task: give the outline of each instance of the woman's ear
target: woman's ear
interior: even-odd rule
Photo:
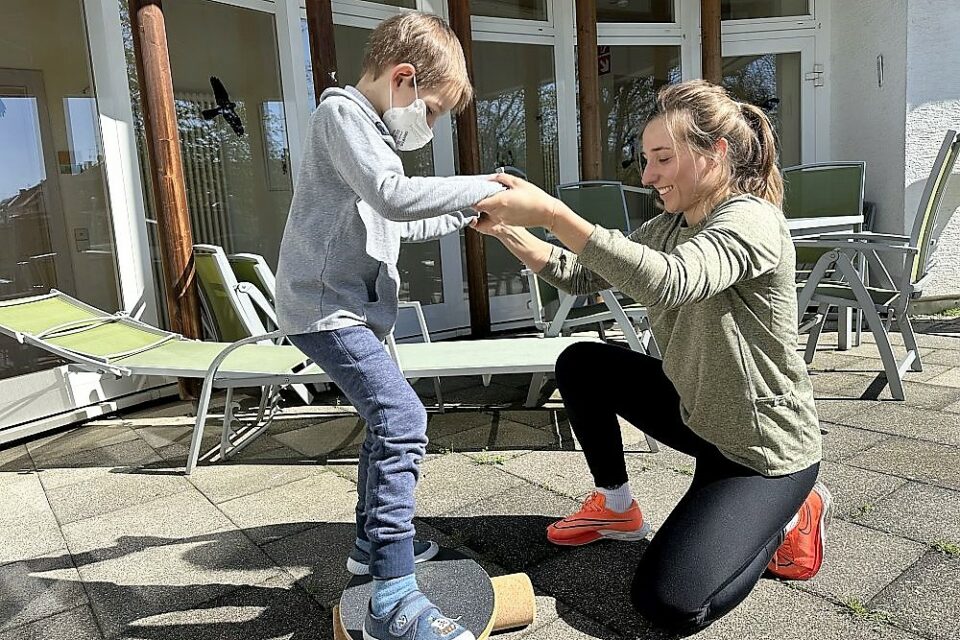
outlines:
[[[715,143],[714,148],[717,154],[720,158],[725,159],[727,156],[729,144],[726,138],[721,138]]]

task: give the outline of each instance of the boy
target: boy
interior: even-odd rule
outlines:
[[[474,636],[443,614],[417,588],[413,563],[434,557],[439,547],[433,542],[414,542],[414,491],[426,443],[426,410],[381,343],[393,328],[397,316],[399,276],[396,266],[401,240],[423,241],[456,231],[475,220],[475,214],[455,213],[503,189],[485,176],[406,177],[397,151],[421,148],[432,139],[432,125],[441,114],[466,106],[473,96],[459,40],[443,19],[420,13],[408,13],[385,20],[370,34],[357,87],[327,89],[310,121],[303,162],[281,246],[277,283],[278,322],[296,346],[325,370],[367,423],[367,435],[360,451],[356,543],[347,563],[352,574],[372,573],[374,585],[363,633],[367,640],[473,640]]]

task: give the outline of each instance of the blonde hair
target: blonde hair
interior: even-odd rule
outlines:
[[[722,177],[717,189],[709,197],[709,211],[724,200],[734,195],[751,194],[782,208],[783,192],[783,180],[778,164],[776,135],[768,116],[756,106],[735,101],[724,88],[702,80],[691,81],[665,86],[658,92],[655,118],[662,118],[668,133],[674,141],[687,146],[692,151],[721,163]],[[722,161],[715,147],[720,138],[727,141],[726,161]]]
[[[458,114],[473,100],[473,89],[467,71],[465,58],[460,42],[451,27],[440,17],[420,12],[405,12],[382,21],[370,34],[364,53],[362,71],[376,79],[390,66],[405,63],[413,65],[416,71],[416,81],[419,89],[431,89],[452,85],[452,90],[459,96],[451,110]]]

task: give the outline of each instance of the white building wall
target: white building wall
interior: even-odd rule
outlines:
[[[828,157],[820,160],[866,160],[865,199],[878,205],[875,231],[903,233],[904,187],[904,131],[906,96],[907,0],[834,0],[831,4],[831,52],[825,80],[831,87],[829,115],[831,120],[831,143]],[[885,62],[882,87],[878,81],[877,58],[881,54]]]
[[[904,232],[910,232],[926,178],[947,129],[960,129],[960,11],[957,0],[910,0],[907,18],[906,116]],[[941,212],[941,225],[942,230],[935,256],[937,262],[930,286],[924,290],[924,297],[938,295],[960,297],[960,213],[952,217],[944,228],[943,219],[960,209],[960,164],[958,164],[945,195]]]

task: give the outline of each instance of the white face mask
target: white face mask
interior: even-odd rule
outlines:
[[[392,97],[393,93],[392,86],[390,93],[390,108],[383,114],[382,119],[396,143],[399,150],[404,151],[410,151],[420,149],[429,143],[433,138],[433,132],[427,121],[427,109],[423,100],[419,99],[416,83],[416,77],[414,76],[415,99],[408,107],[393,107]]]

